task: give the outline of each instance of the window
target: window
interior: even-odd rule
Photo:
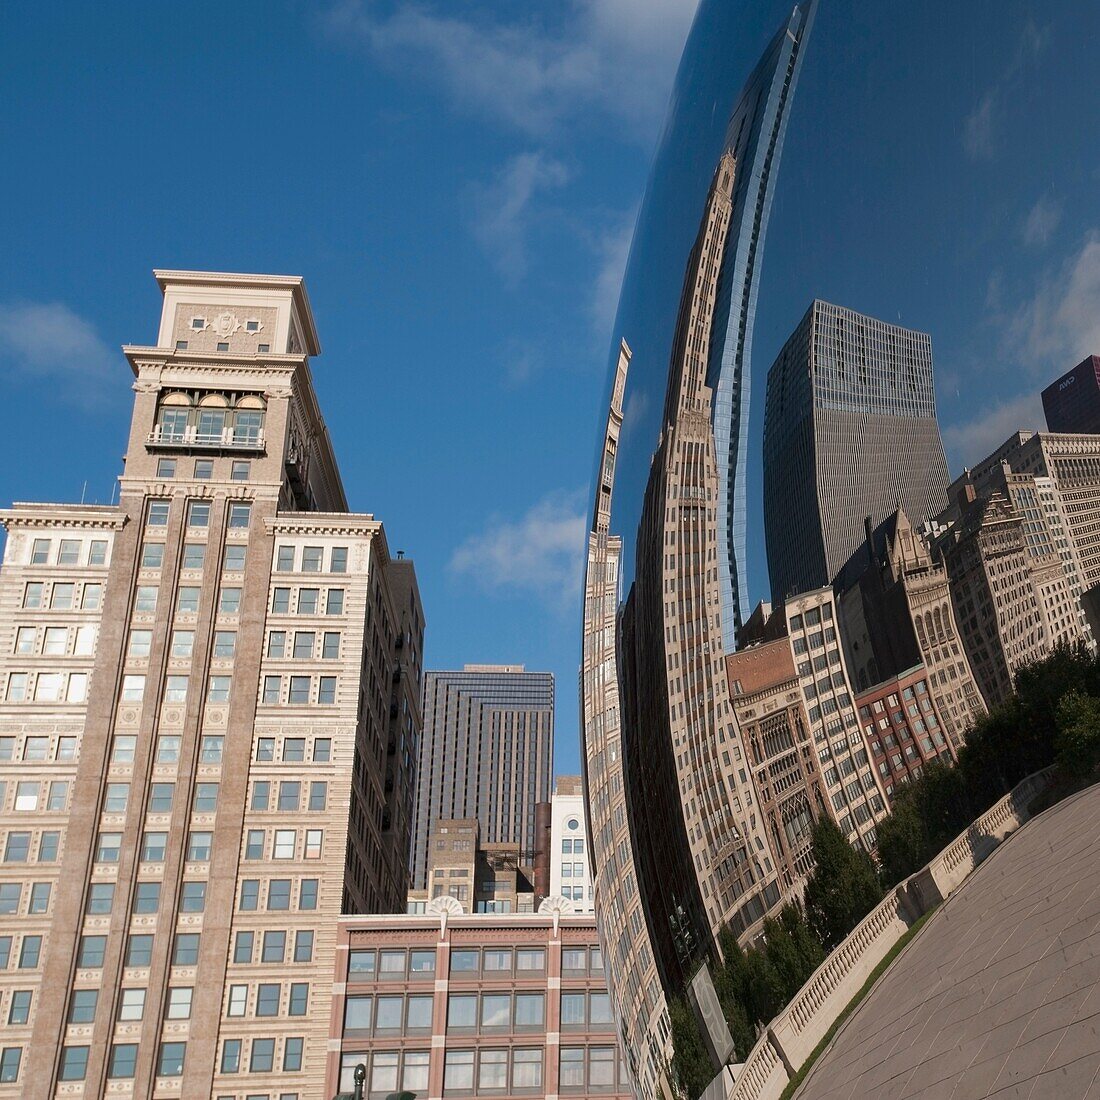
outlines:
[[[264,932],[261,961],[267,963],[275,962],[283,963],[285,955],[286,932],[282,930],[268,930]]]
[[[34,969],[38,967],[41,949],[42,939],[41,935],[24,935],[21,945],[18,965],[19,969]],[[102,965],[102,957],[99,965]]]
[[[231,529],[238,529],[247,528],[250,522],[251,508],[251,504],[246,502],[235,502],[229,504],[228,521],[228,527]]]
[[[335,547],[331,549],[330,562],[330,572],[335,573],[347,573],[348,547]]]
[[[237,636],[235,631],[216,631],[214,637],[214,647],[213,654],[215,658],[226,659],[235,657],[235,645]]]
[[[133,907],[133,912],[137,914],[147,914],[156,913],[159,905],[160,887],[160,882],[138,882],[135,891]]]
[[[329,589],[327,593],[326,604],[326,615],[339,615],[343,614],[344,606],[344,589]]]
[[[90,915],[102,915],[110,913],[113,901],[114,891],[114,883],[92,883],[89,888],[86,912]]]
[[[66,610],[72,609],[75,589],[75,585],[71,583],[56,583],[52,586],[50,603],[51,609]]]
[[[296,838],[296,830],[281,830],[275,830],[273,852],[273,859],[293,859],[295,854]]]
[[[177,933],[174,940],[173,948],[172,965],[177,966],[195,966],[198,962],[200,939],[200,933]]]
[[[258,860],[264,858],[265,836],[265,831],[262,829],[251,829],[247,831],[244,858],[247,860]]]
[[[17,784],[14,808],[17,811],[37,811],[39,799],[39,783],[35,781],[21,781]]]
[[[279,704],[281,697],[281,691],[282,677],[277,675],[265,675],[263,682],[262,697],[263,704]]]
[[[360,950],[351,950],[349,958],[349,980],[356,980],[369,979],[375,977],[376,967],[376,952],[372,950]]]
[[[217,342],[217,352],[229,352],[229,342]]]
[[[9,675],[6,699],[10,702],[26,700],[27,696],[28,673],[13,673]]]
[[[307,1012],[309,984],[304,982],[291,983],[288,1007],[288,1016],[305,1016]],[[430,1007],[429,1009],[429,1027],[430,1025]]]
[[[340,632],[325,631],[323,635],[322,656],[323,659],[338,659],[340,647]]]
[[[446,1049],[444,1067],[444,1089],[449,1090],[472,1090],[474,1081],[474,1052],[470,1050],[460,1051]]]
[[[269,911],[289,910],[290,906],[291,883],[289,879],[271,879],[269,885],[267,907]]]
[[[18,990],[12,992],[9,1009],[8,1020],[8,1025],[19,1025],[26,1024],[29,1020],[29,1013],[31,1002],[32,992],[28,990]]]
[[[301,785],[299,781],[281,781],[279,786],[278,807],[279,811],[298,811],[300,803],[300,791]]]
[[[92,1023],[94,1019],[98,1000],[98,989],[78,989],[73,991],[70,1002],[68,1018],[68,1022],[72,1024]]]
[[[516,948],[516,971],[541,971],[545,969],[545,948]]]
[[[78,968],[102,968],[106,942],[106,937],[101,935],[80,936],[77,962]]]
[[[305,758],[305,739],[288,737],[284,739],[283,746],[282,758],[284,762],[304,762]]]
[[[65,539],[60,540],[57,562],[58,565],[74,566],[79,564],[80,552],[81,545],[79,540]]]
[[[322,568],[323,549],[320,547],[312,547],[308,546],[303,548],[301,570],[303,572],[320,572]]]
[[[283,572],[294,572],[295,551],[295,547],[291,545],[281,545],[277,548],[276,571]]]
[[[160,569],[163,563],[164,543],[143,543],[141,563],[141,568],[148,569]]]
[[[314,740],[313,759],[316,762],[329,762],[331,758],[331,738],[318,738]]]
[[[71,761],[76,760],[78,739],[74,736],[62,736],[58,738],[56,760],[61,761]]]
[[[273,589],[271,610],[273,614],[289,614],[290,589],[283,587],[277,587]]]
[[[327,793],[327,781],[314,781],[310,783],[309,804],[309,811],[322,811],[326,809]]]
[[[347,996],[345,1004],[345,1030],[369,1030],[372,1025],[373,998],[369,996]]]
[[[269,808],[270,792],[270,781],[262,780],[254,781],[251,804],[250,809],[255,810],[265,811]]]
[[[302,1062],[304,1042],[304,1037],[287,1037],[284,1042],[283,1071],[300,1071]],[[292,1094],[282,1093],[281,1098],[289,1098]]]
[[[18,628],[14,653],[26,655],[33,653],[36,630],[34,627],[27,626]]]
[[[63,1046],[62,1048],[58,1079],[62,1081],[84,1081],[86,1074],[89,1048],[85,1046]]]
[[[174,783],[153,783],[150,788],[150,797],[148,807],[149,813],[165,814],[170,812],[174,791]],[[160,741],[165,740],[161,737]]]
[[[207,459],[196,459],[194,467],[194,478],[197,480],[208,480],[212,478],[213,474],[213,460]],[[204,425],[200,425],[200,432],[202,432]]]
[[[135,602],[135,611],[143,613],[151,613],[155,611],[157,599],[158,590],[157,586],[138,586]],[[85,597],[87,594],[87,585],[85,591]]]
[[[257,1038],[252,1041],[251,1055],[249,1068],[250,1072],[269,1072],[273,1070],[274,1056],[274,1046],[275,1040],[271,1038]]]
[[[483,1029],[488,1028],[496,1029],[509,1027],[511,1020],[511,996],[507,994],[483,994],[481,1004],[481,1025]]]
[[[582,993],[563,993],[561,997],[561,1023],[563,1028],[583,1028],[585,1024],[585,1009],[586,995]]]
[[[96,636],[96,627],[87,625],[77,627],[73,652],[77,656],[90,656],[94,653]]]
[[[319,704],[335,704],[336,700],[336,688],[337,678],[333,676],[319,676],[318,701]]]
[[[225,546],[223,572],[243,572],[246,565],[246,555],[247,547],[239,544],[229,544]]]
[[[286,649],[286,639],[287,635],[285,631],[270,631],[268,638],[267,656],[270,658],[284,658]]]
[[[32,883],[28,911],[31,915],[48,913],[51,891],[51,883]]]
[[[160,1049],[156,1075],[163,1077],[177,1077],[182,1076],[185,1062],[186,1042],[162,1042]]]
[[[483,967],[485,971],[512,971],[512,949],[486,949],[483,954]]]
[[[226,1039],[223,1043],[220,1065],[220,1073],[239,1073],[242,1039]]]
[[[9,1083],[17,1081],[20,1067],[22,1047],[4,1047],[0,1052],[0,1083]]]
[[[167,832],[146,832],[143,836],[141,855],[142,861],[159,863],[164,861],[167,841]]]
[[[167,677],[166,681],[165,696],[165,701],[171,703],[181,703],[186,701],[188,685],[188,676],[173,675]]]
[[[508,1051],[504,1049],[498,1050],[484,1050],[480,1052],[478,1072],[478,1089],[505,1090],[507,1085]]]
[[[316,615],[318,608],[319,590],[315,588],[301,588],[298,593],[297,614],[302,615]]]
[[[60,832],[52,830],[42,832],[40,839],[38,855],[38,862],[56,862],[58,855]]]
[[[48,564],[50,547],[50,540],[46,539],[34,539],[33,541],[30,561],[32,565],[41,565]]]
[[[43,606],[44,583],[40,582],[31,582],[26,585],[23,603],[23,608],[39,608]]]
[[[193,586],[181,586],[178,591],[177,608],[177,614],[194,614],[198,612],[200,593],[200,588]]]
[[[168,1002],[165,1014],[166,1019],[189,1019],[191,1015],[192,997],[193,991],[191,987],[171,987],[168,992]]]
[[[241,589],[238,587],[228,587],[221,590],[219,606],[219,611],[223,614],[234,615],[239,614],[241,598]]]
[[[201,569],[206,560],[206,542],[184,542],[184,569]]]
[[[544,1025],[545,997],[542,992],[536,993],[517,993],[515,1000],[515,1028],[540,1028]]]
[[[157,471],[157,479],[170,479],[175,477],[176,471],[176,460],[169,458],[162,458],[158,460]]]
[[[231,480],[236,481],[248,481],[250,477],[250,472],[251,462],[248,460],[233,460],[231,467]]]
[[[212,813],[216,811],[219,788],[219,783],[201,782],[195,785],[195,792],[193,806],[193,813]]]
[[[318,880],[309,878],[301,880],[299,894],[299,910],[313,910],[317,908],[318,892]]]
[[[514,1049],[513,1054],[513,1088],[517,1090],[524,1089],[536,1089],[542,1087],[543,1051],[539,1049]]]
[[[200,754],[200,762],[204,764],[220,764],[222,760],[224,739],[222,735],[203,735],[201,739]]]
[[[294,954],[294,962],[311,962],[313,954],[314,932],[311,930],[298,930],[295,937]]]
[[[375,1052],[372,1063],[369,1089],[371,1093],[384,1093],[395,1089],[397,1084],[397,1078],[398,1056],[397,1052],[380,1052]]]
[[[212,832],[198,831],[189,833],[186,859],[192,862],[207,862],[211,859],[212,843]]]
[[[312,658],[314,650],[316,636],[314,632],[298,631],[294,634],[293,657],[296,659],[308,659]]]
[[[245,985],[231,985],[229,989],[229,995],[227,1009],[227,1016],[232,1017],[239,1017],[244,1015],[246,1007],[248,987]]]
[[[281,986],[277,983],[261,983],[258,985],[255,1012],[256,1017],[278,1016]]]
[[[375,1027],[378,1032],[396,1032],[401,1030],[404,1002],[404,998],[399,995],[386,995],[377,997]]]
[[[304,859],[320,859],[322,855],[323,843],[323,830],[319,829],[309,829],[305,832],[304,855]]]
[[[559,1085],[563,1087],[585,1087],[585,1048],[569,1047],[561,1047],[560,1055]]]
[[[108,544],[106,540],[92,540],[89,545],[89,551],[88,564],[91,566],[101,566],[106,564]]]
[[[142,700],[145,686],[145,675],[127,675],[123,677],[122,700],[128,702],[139,702]]]
[[[290,704],[307,704],[309,701],[310,689],[310,677],[306,676],[290,676],[290,687],[288,700]]]
[[[52,701],[60,701],[62,697],[63,674],[56,674],[38,673],[34,696],[35,700]]]
[[[229,697],[231,678],[228,676],[211,676],[209,680],[208,697],[208,702],[227,702]]]
[[[211,505],[209,501],[200,501],[196,500],[188,502],[187,513],[187,526],[205,528],[209,526],[211,513]]]
[[[132,1079],[136,1072],[136,1062],[138,1047],[137,1043],[117,1043],[111,1045],[108,1069],[108,1077],[112,1079]]]

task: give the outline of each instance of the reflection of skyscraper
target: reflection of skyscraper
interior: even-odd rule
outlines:
[[[717,500],[718,528],[725,536],[725,553],[718,555],[723,635],[727,650],[734,651],[736,631],[748,613],[746,480],[752,340],[761,261],[777,170],[804,49],[813,22],[817,0],[809,0],[795,8],[786,24],[779,30],[744,87],[727,126],[726,146],[738,163],[728,238],[722,258],[706,382],[714,393],[713,419],[716,455],[722,484]]]
[[[863,542],[866,516],[876,526],[900,507],[917,523],[941,510],[947,504],[947,466],[935,414],[930,337],[925,334],[891,325],[821,301],[814,302],[769,371],[764,430],[764,504],[768,563],[773,599],[778,603],[792,595],[829,584]]]

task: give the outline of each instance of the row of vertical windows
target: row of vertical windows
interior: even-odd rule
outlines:
[[[30,559],[30,564],[35,565],[55,564],[61,566],[78,566],[84,564],[91,566],[102,566],[107,564],[108,540],[92,540],[87,543],[79,539],[62,539],[58,541],[56,553],[52,551],[52,539],[38,538],[33,540]],[[86,545],[88,549],[86,561],[82,561],[83,549]]]

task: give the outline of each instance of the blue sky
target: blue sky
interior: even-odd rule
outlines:
[[[153,266],[304,274],[325,350],[313,370],[353,507],[383,518],[391,545],[416,559],[428,620],[428,666],[507,660],[558,675],[558,771],[576,770],[580,549],[619,275],[694,0],[562,0],[526,3],[442,1],[16,4],[7,12],[0,54],[0,137],[7,156],[0,182],[0,385],[10,442],[4,500],[108,499],[121,462],[131,395],[120,344],[152,342],[160,306]],[[945,440],[953,470],[1022,424],[1035,423],[1039,385],[1100,345],[1100,136],[1092,77],[1100,14],[1069,2],[882,5],[823,0],[783,160],[764,269],[756,353],[768,362],[814,293],[933,332]],[[771,3],[747,6],[744,52],[759,51],[774,14]]]

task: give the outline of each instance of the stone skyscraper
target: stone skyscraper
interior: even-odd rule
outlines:
[[[301,278],[158,271],[163,307],[157,344],[124,349],[135,379],[133,417],[117,507],[17,504],[1,513],[8,535],[0,586],[0,629],[9,642],[0,661],[0,785],[10,796],[0,807],[6,859],[0,867],[0,990],[10,1003],[0,1096],[44,1098],[62,1094],[203,1097],[292,1091],[301,1100],[319,1100],[324,1073],[337,915],[401,908],[407,888],[407,780],[390,766],[415,757],[420,721],[417,703],[424,621],[411,561],[391,561],[380,521],[349,511],[332,447],[313,389],[310,361],[320,348]]]
[[[521,864],[531,864],[534,853],[536,803],[549,801],[552,782],[554,711],[554,679],[551,673],[527,672],[522,665],[468,665],[461,671],[429,671],[424,678],[424,732],[419,761],[414,832],[411,861],[415,889],[427,889],[428,843],[438,820],[478,818],[482,844],[519,844]]]
[[[773,600],[780,603],[790,596],[830,583],[864,542],[867,517],[875,527],[900,507],[918,525],[947,505],[948,470],[936,418],[930,338],[926,334],[902,328],[820,301],[814,301],[769,371],[764,424],[764,509],[768,566]]]

